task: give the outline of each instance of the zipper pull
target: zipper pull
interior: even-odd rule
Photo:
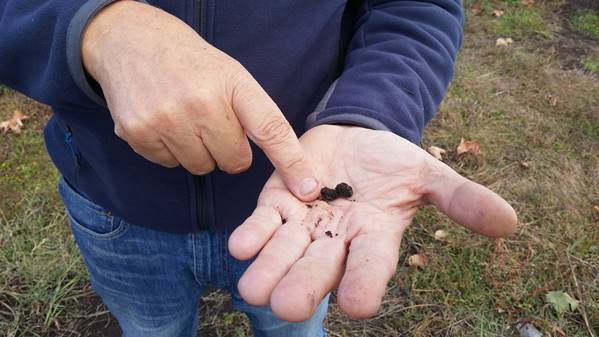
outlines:
[[[80,156],[75,147],[73,143],[73,134],[71,128],[67,125],[66,127],[65,140],[71,152],[73,160],[75,164],[76,169],[79,170],[80,168]]]

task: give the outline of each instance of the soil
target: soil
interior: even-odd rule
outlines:
[[[321,200],[328,201],[332,201],[338,198],[337,192],[333,189],[327,187],[323,187],[320,192],[320,194]]]
[[[339,183],[335,188],[335,190],[338,196],[341,197],[346,198],[350,198],[353,194],[353,190],[351,186],[346,183]]]
[[[339,198],[346,198],[344,199],[350,198],[353,194],[353,188],[349,184],[342,182],[337,185],[334,189],[328,187],[324,187],[321,189],[320,196],[321,200],[326,201],[333,201]]]
[[[567,70],[578,69],[582,68],[580,61],[585,55],[599,54],[599,41],[583,33],[576,31],[571,25],[570,20],[579,12],[585,10],[594,10],[599,12],[599,1],[593,0],[573,0],[566,1],[560,9],[560,18],[562,22],[563,31],[559,32],[559,38],[551,42],[550,45],[555,51],[556,55],[561,62],[563,69]]]
[[[122,336],[122,332],[115,318],[110,313],[106,313],[101,315],[92,317],[82,317],[70,325],[78,327],[76,332],[75,330],[72,336],[91,337],[118,337]],[[106,311],[106,309],[101,300],[97,295],[94,294],[86,296],[77,301],[71,309],[74,312],[90,314]],[[48,331],[47,336],[65,336],[64,331],[59,332],[52,330]]]

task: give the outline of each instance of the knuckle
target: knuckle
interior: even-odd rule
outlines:
[[[196,164],[188,165],[190,166],[186,167],[189,172],[195,175],[203,175],[207,174],[211,172],[215,169],[215,163],[212,161],[204,161],[204,162]]]
[[[271,118],[266,120],[261,124],[259,125],[257,135],[256,133],[255,137],[257,141],[268,146],[273,146],[280,145],[286,142],[288,138],[292,135],[293,131],[291,127],[287,121],[282,118]]]
[[[192,95],[183,99],[185,109],[192,111],[195,113],[207,113],[212,105],[212,102],[215,96],[209,92],[205,90],[199,90]]]
[[[179,166],[179,162],[173,158],[165,158],[160,160],[160,165],[161,165],[168,168],[174,168],[178,166]]]
[[[114,132],[116,136],[122,139],[126,138],[125,137],[124,131],[120,125],[116,124],[115,124],[114,128]]]
[[[227,59],[229,60],[224,61],[224,66],[228,73],[228,77],[233,80],[238,81],[236,80],[241,80],[243,81],[247,76],[247,71],[240,62],[232,58]]]
[[[302,156],[304,155],[289,159],[281,163],[281,169],[285,170],[286,171],[292,169],[292,168],[301,166],[304,162],[304,157]]]
[[[219,168],[223,171],[230,174],[236,174],[241,173],[247,170],[251,166],[251,162],[252,160],[250,155],[249,157],[245,158],[240,158],[236,160],[232,163],[223,164],[219,164]]]
[[[142,139],[147,132],[148,125],[143,121],[131,120],[128,121],[123,123],[118,127],[118,133],[120,137],[124,139],[131,140]]]
[[[256,82],[250,73],[236,60],[232,60],[228,66],[228,73],[226,81],[229,85],[230,91],[233,92],[233,96],[243,98],[243,96],[248,94],[253,91],[251,89],[255,86]]]

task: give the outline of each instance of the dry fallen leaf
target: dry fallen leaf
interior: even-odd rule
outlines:
[[[598,214],[599,212],[599,206],[594,206],[595,212],[596,210]]]
[[[534,4],[535,0],[521,0],[521,4],[525,6],[532,6]]]
[[[473,15],[479,15],[482,11],[482,0],[479,0],[473,4],[470,9],[470,13]]]
[[[456,149],[456,154],[461,155],[465,153],[471,153],[475,155],[477,155],[481,154],[481,146],[480,142],[476,140],[470,141],[465,141],[462,137],[461,140],[459,144]]]
[[[0,129],[4,130],[2,131],[6,133],[9,129],[14,132],[16,133],[20,133],[23,126],[23,120],[28,119],[29,117],[25,115],[19,110],[15,110],[12,117],[9,119],[2,122],[0,122]]]
[[[493,9],[492,14],[495,17],[499,17],[503,16],[505,12],[502,10],[494,10]]]
[[[428,257],[422,254],[414,254],[416,255],[411,255],[408,259],[408,264],[411,266],[416,266],[423,267],[427,265],[428,263]]]
[[[435,239],[439,240],[443,240],[447,238],[449,234],[447,231],[443,230],[436,230],[434,234]]]
[[[498,38],[496,41],[496,46],[502,47],[506,47],[512,44],[513,43],[513,39],[509,38]]]
[[[427,150],[431,155],[433,155],[436,159],[440,160],[444,159],[441,157],[448,152],[444,149],[439,147],[434,146],[430,146]]]
[[[557,97],[552,96],[550,95],[548,99],[549,99],[549,102],[550,106],[554,107],[557,106],[558,102],[558,101]]]
[[[524,168],[529,168],[530,166],[530,164],[528,162],[524,161],[520,161],[520,166]]]

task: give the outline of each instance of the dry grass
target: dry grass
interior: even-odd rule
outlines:
[[[573,15],[596,4],[592,1],[537,1],[530,9],[516,0],[484,2],[482,15],[468,18],[464,48],[459,59],[456,78],[437,116],[428,128],[423,143],[453,150],[461,138],[480,140],[483,151],[482,157],[459,157],[451,152],[446,162],[464,175],[489,186],[510,201],[518,211],[520,222],[517,234],[503,240],[492,241],[469,233],[432,209],[422,210],[405,237],[397,277],[390,283],[387,297],[379,314],[368,321],[350,321],[333,304],[326,324],[333,336],[517,336],[512,324],[521,319],[529,319],[549,336],[590,336],[581,310],[559,315],[544,301],[547,291],[562,290],[580,300],[590,326],[599,332],[599,216],[592,206],[599,205],[599,75],[581,66],[584,59],[596,57],[598,41],[573,31],[570,22]],[[90,294],[85,272],[69,233],[54,188],[57,177],[44,152],[40,131],[48,110],[11,92],[0,90],[0,120],[18,107],[35,116],[21,136],[1,136],[0,149],[0,335],[13,336],[84,336],[103,327],[113,325],[101,305]],[[201,330],[205,336],[245,336],[249,334],[247,319],[232,310],[228,295],[215,291],[204,298]],[[416,252],[426,253],[431,265],[422,269],[408,267],[406,257]],[[513,37],[515,41],[510,48],[497,48],[494,44],[499,30],[504,37]],[[451,234],[446,241],[435,241],[433,232],[443,228]],[[507,18],[492,18],[491,9],[504,9]],[[535,24],[522,26],[523,18]]]

